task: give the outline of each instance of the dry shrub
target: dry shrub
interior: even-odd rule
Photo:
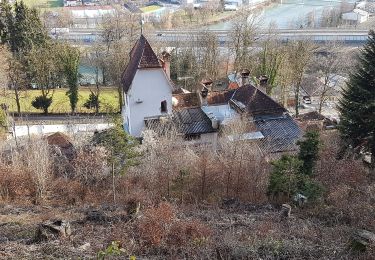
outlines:
[[[151,246],[159,246],[162,242],[167,236],[171,224],[176,218],[174,210],[170,204],[162,202],[157,207],[146,209],[143,216],[140,220],[138,224],[138,230],[141,241],[146,245]]]
[[[143,216],[139,221],[137,225],[137,229],[139,233],[141,243],[145,246],[160,247],[173,247],[178,248],[186,246],[200,246],[206,243],[211,234],[211,230],[199,220],[179,220],[176,216],[175,209],[168,203],[163,202],[156,207],[146,209]]]
[[[73,205],[77,204],[77,203],[85,201],[87,194],[87,187],[81,183],[75,180],[71,180],[63,178],[59,178],[53,181],[52,190],[56,200],[65,202],[66,204]]]
[[[74,169],[74,178],[79,180],[83,184],[91,187],[102,181],[104,179],[109,176],[109,169],[107,165],[107,150],[103,147],[87,147],[86,149],[82,149],[78,151],[77,155],[72,162]]]
[[[337,132],[328,132],[321,135],[323,146],[321,149],[320,156],[316,169],[316,174],[315,178],[326,188],[326,207],[318,207],[314,214],[331,225],[342,224],[350,224],[358,227],[367,228],[375,228],[375,219],[374,221],[375,209],[374,205],[375,200],[373,188],[374,186],[373,182],[368,174],[368,170],[361,160],[348,156],[343,159],[337,159],[340,148],[340,140]]]
[[[357,160],[351,157],[349,157],[342,159],[338,159],[338,155],[340,151],[340,139],[337,132],[329,132],[321,135],[322,143],[323,144],[320,153],[320,159],[317,164],[316,171],[316,177],[320,183],[322,183],[326,188],[331,189],[336,189],[339,184],[346,185],[352,187],[356,187],[368,183],[367,170],[361,160]]]
[[[51,170],[52,162],[48,145],[46,141],[42,139],[32,139],[21,153],[24,165],[27,169],[30,174],[35,190],[35,202],[39,203],[45,200],[47,196],[47,190],[48,190],[51,178]]]
[[[32,181],[29,174],[21,168],[10,166],[5,165],[0,163],[0,196],[1,200],[5,200],[6,201],[10,200],[12,201],[16,199],[24,198],[34,193],[34,189],[30,185],[31,181]]]
[[[23,196],[32,195],[34,203],[39,203],[43,201],[47,198],[47,193],[51,177],[51,158],[47,143],[41,139],[31,139],[25,146],[12,149],[9,156],[9,160],[1,174],[3,183],[2,187],[5,194],[12,195],[13,199],[17,197],[24,199]]]
[[[167,242],[167,246],[173,246],[178,247],[185,246],[191,244],[198,246],[206,243],[207,239],[211,236],[211,230],[204,224],[198,220],[181,220],[174,223],[171,227],[169,231]]]

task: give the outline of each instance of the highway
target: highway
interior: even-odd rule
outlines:
[[[345,44],[356,45],[361,45],[366,42],[368,35],[368,30],[339,29],[280,29],[271,33],[280,40],[284,42],[296,40],[310,40],[317,43],[337,41]],[[164,30],[151,33],[146,33],[148,37],[161,42],[166,42],[172,47],[188,41],[199,36],[205,35],[209,32],[216,35],[221,45],[224,46],[231,41],[231,30]],[[59,40],[68,41],[77,44],[84,44],[89,45],[99,40],[100,40],[102,31],[98,29],[69,29],[69,32],[52,35],[55,39]],[[260,30],[256,37],[257,40],[261,40],[267,38],[270,34],[268,31]]]

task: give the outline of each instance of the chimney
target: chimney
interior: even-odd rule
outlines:
[[[168,78],[169,80],[170,78],[170,59],[171,55],[166,51],[163,51],[162,54],[162,62],[163,68]]]
[[[209,93],[212,89],[212,87],[213,81],[211,79],[207,78],[201,80],[200,85],[202,87],[199,94],[200,100],[200,102],[202,106],[206,106],[207,104],[207,98]]]
[[[205,87],[202,83],[203,87],[200,92],[199,95],[200,93],[199,98],[200,96],[200,102],[202,106],[206,106],[207,104],[207,99],[209,91],[209,90],[206,86]]]
[[[241,86],[243,86],[249,83],[249,79],[250,71],[247,69],[243,69],[241,72]]]
[[[259,85],[260,88],[264,91],[266,91],[268,86],[268,77],[266,75],[262,75],[258,77]]]
[[[213,82],[212,79],[208,78],[203,79],[201,80],[201,84],[207,88],[208,90],[212,90],[212,86]]]

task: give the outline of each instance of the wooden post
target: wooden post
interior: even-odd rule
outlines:
[[[116,192],[115,187],[116,189],[115,184],[115,166],[113,161],[112,164],[112,180],[113,196],[113,203],[116,204]]]

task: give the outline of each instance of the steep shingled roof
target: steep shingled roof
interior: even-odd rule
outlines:
[[[266,94],[260,90],[250,84],[239,87],[237,90],[236,89],[231,99],[231,104],[235,106],[235,108],[239,109],[243,112],[246,112],[252,115],[265,114],[279,114],[287,111],[286,109],[279,104]]]
[[[130,59],[128,64],[122,76],[122,85],[125,92],[128,92],[133,80],[136,73],[137,69],[148,68],[162,68],[158,58],[154,51],[152,50],[151,46],[145,37],[142,34],[134,46],[130,53]]]

